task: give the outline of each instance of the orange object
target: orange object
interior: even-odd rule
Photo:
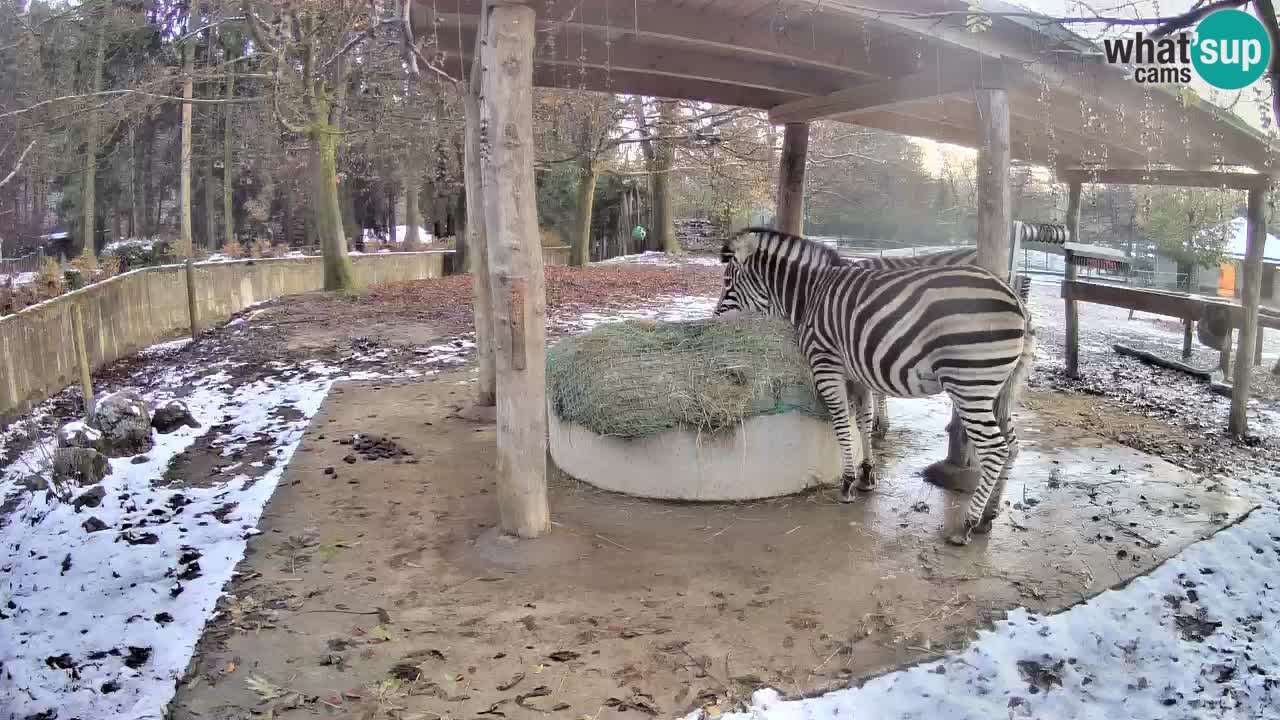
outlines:
[[[1218,290],[1218,295],[1225,297],[1234,297],[1236,286],[1236,266],[1234,262],[1225,262],[1221,264],[1219,277]]]

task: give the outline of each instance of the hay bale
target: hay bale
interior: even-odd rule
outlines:
[[[631,439],[650,436],[679,427],[701,432],[713,432],[736,426],[749,416],[796,412],[823,419],[829,417],[813,392],[810,371],[798,348],[791,325],[783,320],[743,318],[667,323],[632,321],[604,324],[584,334],[565,338],[550,349],[547,356],[547,384],[551,408],[561,420],[583,425],[598,434]]]

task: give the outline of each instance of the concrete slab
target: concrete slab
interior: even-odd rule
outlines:
[[[1020,417],[1023,450],[1009,486],[1010,507],[989,537],[959,549],[941,543],[943,523],[962,510],[965,499],[925,484],[915,474],[944,451],[945,402],[893,401],[882,490],[853,506],[840,505],[831,490],[750,503],[694,505],[643,500],[601,491],[560,476],[552,480],[553,533],[536,541],[512,542],[495,533],[493,425],[462,414],[472,390],[459,375],[420,384],[347,386],[334,391],[315,420],[267,511],[223,614],[207,634],[191,679],[179,687],[173,718],[236,718],[261,705],[246,681],[251,674],[298,693],[279,700],[346,717],[453,718],[600,718],[670,716],[713,700],[729,705],[766,683],[793,695],[821,691],[959,646],[1000,612],[1017,605],[1048,613],[1142,574],[1187,544],[1239,518],[1249,504],[1200,490],[1188,474],[1162,461],[1092,438],[1041,429],[1030,412]],[[356,431],[394,437],[419,463],[344,459],[352,449],[335,441]]]

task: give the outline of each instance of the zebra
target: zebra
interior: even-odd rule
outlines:
[[[995,274],[976,266],[914,267],[881,271],[846,263],[834,249],[801,237],[754,226],[732,236],[723,246],[724,286],[714,316],[740,310],[762,312],[789,320],[796,330],[799,346],[809,363],[815,389],[830,414],[841,456],[841,501],[853,502],[852,489],[874,491],[878,472],[869,436],[871,422],[870,391],[907,398],[948,393],[976,450],[981,475],[961,527],[946,536],[948,543],[966,545],[972,532],[987,533],[999,509],[1008,467],[1017,453],[1017,439],[1007,415],[1029,370],[1035,348],[1027,311],[1017,294]],[[863,462],[856,469],[849,420],[848,392],[852,391]]]
[[[967,247],[958,249],[907,257],[885,257],[851,258],[846,262],[863,268],[883,270],[923,267],[977,265],[977,247]],[[873,437],[884,438],[887,434],[889,426],[886,395],[873,391],[871,395],[875,404],[871,433]]]
[[[966,247],[914,256],[851,258],[846,261],[864,268],[883,270],[923,267],[977,265],[977,247]],[[1024,242],[1031,240],[1061,243],[1067,232],[1064,226],[1043,223],[1033,224],[1013,221],[1014,230]],[[886,395],[872,392],[875,405],[871,436],[878,438],[886,437],[889,426]],[[1023,277],[1017,292],[1024,304],[1029,300],[1030,278]]]

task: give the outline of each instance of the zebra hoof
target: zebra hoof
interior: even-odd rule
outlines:
[[[863,462],[860,467],[857,481],[855,487],[858,491],[865,492],[869,492],[875,490],[878,485],[878,473],[875,467],[870,464]]]
[[[964,531],[957,531],[947,535],[945,539],[947,544],[954,546],[965,546],[969,544],[970,540],[970,533],[966,530]]]
[[[985,535],[990,534],[995,516],[984,517],[980,523],[973,527],[972,531],[974,534]]]
[[[856,496],[852,490],[856,480],[854,476],[850,473],[846,473],[842,475],[841,484],[841,488],[839,498],[841,503],[850,503],[855,502]]]

